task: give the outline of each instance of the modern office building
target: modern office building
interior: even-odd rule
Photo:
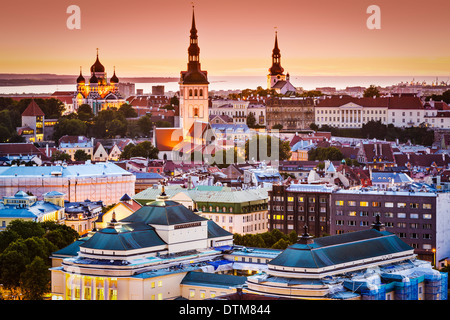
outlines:
[[[273,185],[272,191],[269,191],[269,216],[268,220],[269,226],[269,231],[277,229],[287,234],[293,231],[297,232],[297,234],[301,234],[304,226],[306,225],[312,234],[317,237],[331,234],[330,224],[331,218],[331,209],[330,202],[332,193],[337,187],[331,187],[321,184],[314,185],[310,184],[292,184],[288,186],[282,185]]]

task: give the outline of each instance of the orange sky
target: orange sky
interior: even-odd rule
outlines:
[[[202,67],[211,75],[265,75],[270,66],[274,37],[274,27],[277,27],[282,66],[292,75],[371,75],[450,76],[450,51],[449,24],[450,0],[409,1],[403,0],[286,0],[282,1],[252,0],[194,0]],[[191,13],[191,0],[113,0],[107,1],[67,0],[43,1],[10,1],[3,5],[0,15],[0,73],[40,73],[77,74],[81,65],[86,72],[95,59],[96,48],[99,48],[100,58],[110,76],[114,65],[118,76],[178,76],[180,71],[186,69]],[[81,30],[70,30],[66,28],[67,7],[74,4],[81,8]],[[374,4],[381,8],[381,30],[370,30],[366,28],[367,7]]]

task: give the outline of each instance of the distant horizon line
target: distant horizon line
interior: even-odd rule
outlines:
[[[353,77],[413,77],[411,78],[420,77],[433,77],[437,78],[442,77],[449,77],[450,79],[450,74],[444,75],[430,75],[432,74],[424,75],[408,75],[404,74],[392,75],[358,75],[354,74],[342,75],[294,75],[291,74],[290,77]],[[0,71],[0,76],[15,75],[13,76],[44,75],[54,76],[71,77],[78,77],[79,74],[74,75],[66,74],[51,73],[47,72],[27,73],[13,73],[9,72],[1,73]],[[122,78],[178,78],[178,76],[172,75],[123,75]],[[209,74],[208,77],[267,77],[264,75],[257,74],[241,75],[227,75],[223,74],[213,75]]]

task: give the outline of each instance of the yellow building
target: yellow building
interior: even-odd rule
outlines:
[[[40,222],[49,221],[62,222],[64,218],[64,199],[61,207],[61,200],[53,197],[55,196],[54,192],[50,192],[44,195],[44,200],[38,201],[36,196],[30,195],[23,191],[19,191],[12,196],[7,196],[3,197],[3,203],[0,203],[0,230],[4,230],[11,221],[19,219],[23,220]],[[63,193],[61,197],[65,197]]]

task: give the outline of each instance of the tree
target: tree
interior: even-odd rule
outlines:
[[[34,237],[43,237],[46,231],[45,230],[42,225],[37,223],[33,221],[29,221],[18,219],[10,222],[7,227],[5,231],[11,232],[15,232],[18,236],[24,239]]]
[[[277,161],[278,160],[288,160],[291,156],[291,151],[289,141],[283,141],[276,137],[268,135],[257,135],[246,141],[245,146],[245,159],[249,161],[253,160],[256,161],[271,160],[275,160],[274,158],[278,157]],[[272,145],[278,145],[278,150],[272,150]]]
[[[74,157],[75,161],[82,161],[91,160],[91,156],[83,150],[81,149],[80,149],[75,152]]]
[[[54,133],[53,137],[55,141],[58,141],[62,136],[67,135],[74,135],[79,136],[86,135],[87,131],[87,126],[84,121],[77,119],[73,119],[63,118],[58,121],[58,122],[54,127]]]
[[[272,129],[278,130],[282,130],[283,129],[283,125],[281,124],[276,124],[272,126]]]
[[[363,94],[364,97],[368,97],[371,98],[375,96],[376,97],[380,97],[380,92],[378,88],[374,85],[370,85],[369,88],[365,89],[364,93]]]
[[[279,249],[283,250],[285,249],[289,246],[290,242],[284,239],[281,239],[279,240],[270,248],[275,249]]]
[[[158,158],[159,150],[155,147],[154,147],[150,141],[145,141],[136,145],[132,144],[128,144],[124,149],[120,157],[122,159],[129,159],[132,157],[142,157],[152,159],[156,159]]]
[[[27,300],[42,300],[44,294],[50,291],[50,284],[51,276],[48,271],[48,267],[42,258],[36,255],[31,263],[26,266],[24,271],[21,275],[20,280],[21,289],[24,294],[24,298]]]
[[[130,105],[126,103],[125,103],[121,105],[118,111],[122,113],[123,114],[125,118],[135,118],[139,115],[138,114],[134,108]]]
[[[83,104],[81,105],[80,105],[77,111],[77,115],[78,119],[83,121],[87,121],[93,118],[94,116],[91,106],[87,104]]]
[[[153,127],[153,124],[151,119],[151,115],[146,114],[145,116],[140,117],[138,121],[138,125],[142,135],[147,136],[149,135]]]
[[[13,251],[3,252],[0,256],[0,281],[5,289],[10,290],[13,295],[17,295],[19,293],[20,283],[20,279],[21,275],[26,269],[26,257],[23,252]]]
[[[375,121],[373,119],[362,125],[361,132],[363,136],[369,139],[373,139],[374,138],[379,139],[383,139],[386,137],[387,133],[387,126],[381,123],[381,120]]]
[[[255,117],[252,112],[248,113],[246,121],[247,125],[249,128],[253,128],[256,124],[256,122],[257,122]]]
[[[322,161],[326,160],[335,161],[342,160],[344,156],[343,154],[338,148],[334,147],[318,147],[308,151],[308,159],[309,161],[313,161],[317,160]]]
[[[71,159],[70,155],[62,151],[57,150],[52,153],[52,158],[51,156],[52,161],[70,161]]]

